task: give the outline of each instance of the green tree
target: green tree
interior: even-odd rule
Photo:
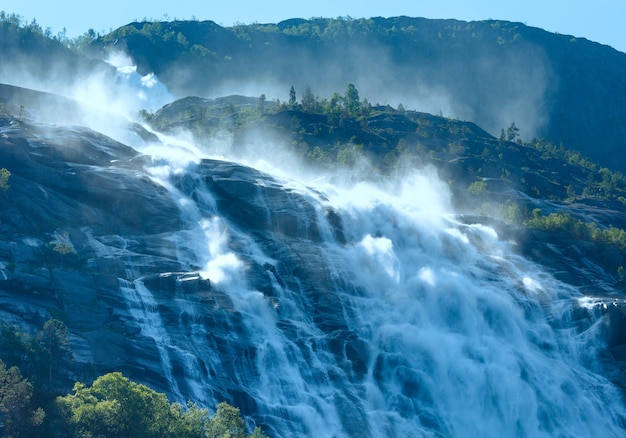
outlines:
[[[9,367],[16,366],[21,370],[22,374],[36,384],[45,383],[47,374],[46,354],[43,350],[42,346],[38,339],[16,326],[10,326],[5,322],[0,323],[0,357]]]
[[[360,110],[360,101],[358,91],[355,85],[350,82],[347,86],[344,99],[344,103],[346,112],[350,115],[356,115]]]
[[[480,180],[479,180],[470,184],[470,185],[467,190],[473,195],[478,195],[483,194],[486,190],[488,185],[486,181]]]
[[[355,166],[363,155],[363,145],[359,144],[347,144],[339,147],[336,158],[338,163],[343,166],[350,167]]]
[[[162,438],[204,438],[206,434],[206,426],[209,421],[208,411],[190,403],[186,411],[179,403],[169,403],[165,394],[159,393],[144,385],[133,382],[117,371],[100,377],[94,381],[90,388],[80,382],[74,385],[73,393],[58,398],[56,403],[62,419],[67,423],[70,436],[81,437]]]
[[[301,102],[303,111],[312,113],[317,111],[317,103],[315,98],[310,88],[306,88],[303,94]]]
[[[265,114],[266,108],[267,99],[265,94],[261,94],[259,98],[258,105],[258,109],[261,114]]]
[[[338,92],[333,93],[329,102],[325,105],[324,112],[329,115],[336,115],[340,114],[342,110],[341,105],[344,99]]]
[[[11,175],[10,171],[5,168],[0,168],[0,189],[1,191],[6,193],[10,187],[9,183],[8,182]]]
[[[294,87],[293,84],[290,88],[289,93],[289,99],[288,104],[291,109],[293,109],[295,108],[297,103],[296,92]]]
[[[70,49],[79,54],[83,54],[86,53],[90,46],[100,35],[91,28],[82,35],[72,39],[66,41],[65,34],[65,28],[62,30],[64,31],[63,35],[59,35],[58,40],[68,46]]]
[[[232,407],[227,402],[218,403],[216,413],[209,422],[207,428],[207,438],[220,438],[224,437],[237,438],[245,438],[245,425],[238,408]]]
[[[196,405],[192,403],[188,403],[186,411],[181,404],[177,403],[170,404],[170,413],[173,417],[168,431],[170,436],[178,438],[191,438],[200,437],[205,438],[205,433],[206,425],[209,420],[209,415],[207,409],[200,408]]]
[[[163,432],[169,430],[169,425],[166,419],[169,409],[168,403],[164,394],[160,394],[143,385],[137,384],[124,377],[121,373],[111,373],[97,378],[90,389],[81,383],[76,383],[73,389],[73,394],[57,398],[57,405],[76,436],[105,437],[152,437],[163,436]]]
[[[609,169],[605,168],[599,168],[598,173],[602,180],[600,183],[600,188],[604,191],[603,196],[607,196],[611,190],[613,190],[616,184],[617,180]]]
[[[38,333],[38,338],[44,350],[47,354],[48,366],[48,388],[52,389],[53,385],[54,379],[59,377],[60,372],[63,368],[64,363],[71,358],[70,342],[67,328],[62,321],[55,319],[50,319],[44,324],[43,329]]]
[[[506,135],[506,140],[511,142],[516,140],[516,139],[519,135],[519,130],[516,126],[514,122],[512,122],[510,126],[507,128]]]
[[[325,160],[325,153],[323,149],[319,146],[315,146],[312,150],[307,153],[307,157],[310,161],[314,163],[319,164],[323,163]]]
[[[269,438],[269,436],[264,433],[261,428],[257,427],[254,430],[252,435],[250,435],[250,438]]]
[[[12,437],[30,437],[36,435],[36,429],[40,426],[44,419],[45,415],[43,409],[34,407],[31,400],[33,391],[32,384],[26,379],[22,378],[20,371],[17,367],[6,368],[4,362],[0,360],[0,424],[3,426],[0,430],[5,436]]]
[[[55,233],[54,238],[50,243],[52,246],[53,251],[60,255],[61,261],[61,268],[65,267],[64,266],[65,256],[69,254],[75,254],[76,252],[74,247],[72,243],[68,232],[64,230],[63,234]]]
[[[4,321],[0,325],[0,359],[10,366],[16,366],[21,367],[22,363],[26,360],[27,350],[25,347],[24,337],[21,331],[16,327],[12,327]]]
[[[517,203],[508,203],[500,207],[500,214],[503,220],[507,223],[516,224],[520,224],[522,221],[524,216],[520,207]]]
[[[145,109],[141,109],[138,114],[139,114],[140,119],[144,122],[148,123],[152,121],[154,117],[154,113],[151,112]]]

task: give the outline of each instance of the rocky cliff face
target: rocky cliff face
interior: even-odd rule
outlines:
[[[31,324],[36,328],[45,319],[60,312],[68,316],[74,338],[74,354],[79,364],[100,364],[99,370],[114,368],[128,359],[123,335],[133,331],[119,322],[119,314],[113,310],[112,304],[122,305],[122,313],[128,312],[117,296],[119,289],[118,279],[129,278],[123,260],[109,255],[120,252],[143,254],[144,265],[176,266],[173,250],[165,235],[179,229],[180,221],[178,211],[167,191],[142,175],[143,160],[135,150],[85,128],[22,124],[14,120],[2,118],[2,164],[11,170],[11,188],[3,195],[2,222],[2,240],[3,316],[6,321]],[[53,250],[55,242],[67,244],[71,250],[66,254]]]
[[[3,320],[34,328],[52,316],[62,319],[70,329],[76,376],[85,379],[114,370],[166,392],[174,399],[211,405],[223,400],[239,405],[249,421],[262,425],[274,436],[309,436],[315,433],[331,436],[407,436],[418,431],[423,434],[490,436],[507,431],[528,435],[589,432],[618,437],[623,431],[624,407],[616,383],[621,384],[622,299],[598,288],[578,289],[573,277],[586,262],[572,251],[567,254],[577,263],[542,268],[522,257],[486,223],[455,218],[445,189],[432,174],[415,174],[385,191],[384,183],[310,187],[231,162],[199,158],[188,160],[180,146],[163,144],[137,127],[135,149],[86,128],[46,124],[3,117],[0,121],[0,163],[11,170],[10,189],[2,195],[0,238],[0,314]],[[605,272],[588,265],[582,283],[610,282]],[[539,261],[559,260],[540,245],[528,244]],[[558,281],[549,268],[573,273]]]

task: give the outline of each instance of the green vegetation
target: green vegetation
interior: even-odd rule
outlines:
[[[3,436],[12,437],[27,437],[34,436],[37,430],[45,418],[45,414],[42,408],[34,406],[32,401],[33,387],[28,380],[23,378],[18,368],[14,366],[7,369],[4,362],[0,359],[0,425],[2,428]]]
[[[0,11],[0,35],[13,33],[20,31],[24,33],[22,40],[32,45],[43,46],[49,45],[46,40],[59,44],[76,53],[85,53],[93,42],[102,35],[91,28],[82,35],[75,38],[67,38],[65,28],[54,36],[50,28],[42,28],[40,24],[34,18],[31,22],[27,22],[24,18],[17,14]]]
[[[49,242],[50,247],[54,256],[60,259],[60,265],[63,269],[66,265],[66,257],[74,257],[68,261],[72,261],[76,262],[78,260],[76,251],[72,243],[68,231],[64,231],[61,233],[55,233],[53,240]]]
[[[5,193],[9,190],[10,186],[9,183],[9,179],[11,175],[10,171],[5,168],[0,168],[0,191],[4,192]]]
[[[579,200],[583,198],[591,198],[609,201],[618,201],[626,198],[626,176],[619,171],[612,171],[607,168],[599,166],[588,158],[583,156],[580,152],[569,150],[562,145],[557,147],[549,141],[533,139],[532,141],[523,144],[526,147],[534,149],[542,155],[538,159],[548,165],[552,162],[561,162],[570,168],[569,174],[564,174],[562,180],[569,182],[560,196],[554,199],[564,202],[568,200]]]
[[[567,234],[568,236],[583,240],[594,241],[604,244],[613,245],[622,250],[626,249],[626,231],[615,227],[611,225],[608,228],[602,229],[594,222],[587,222],[574,218],[571,214],[560,212],[552,213],[547,216],[543,215],[540,209],[535,209],[532,213],[532,217],[524,223],[529,227],[542,230]]]
[[[66,231],[60,234],[55,234],[55,238],[49,244],[52,245],[52,249],[59,254],[64,255],[72,253],[76,253],[74,247],[70,240],[69,233]]]
[[[486,190],[488,185],[486,181],[482,180],[478,180],[470,184],[470,185],[467,190],[473,195],[479,195],[483,194]]]
[[[0,324],[0,357],[9,367],[16,366],[27,378],[33,382],[37,391],[50,392],[64,386],[64,382],[69,372],[68,368],[72,358],[69,348],[69,339],[66,326],[59,320],[51,319],[44,324],[42,329],[34,336],[4,323]]]
[[[210,419],[206,425],[206,436],[210,438],[220,438],[224,437],[239,438],[263,438],[267,437],[259,427],[255,428],[252,435],[245,434],[245,425],[238,408],[233,407],[223,402],[218,404],[216,414]]]
[[[361,103],[359,99],[359,95],[357,90],[354,84],[349,83],[346,90],[344,97],[344,107],[347,114],[353,116],[359,114],[361,107]]]
[[[286,90],[284,103],[267,101],[265,97],[248,101],[232,100],[229,105],[215,102],[187,113],[167,113],[169,120],[180,119],[172,126],[188,126],[200,138],[215,135],[221,128],[236,134],[250,128],[273,129],[286,137],[286,146],[308,163],[323,168],[339,166],[344,169],[357,168],[365,161],[371,164],[370,177],[374,178],[403,166],[434,164],[456,192],[466,194],[466,206],[476,213],[496,218],[517,227],[543,230],[594,243],[599,255],[603,248],[612,247],[625,252],[626,233],[618,226],[608,223],[585,222],[565,212],[558,212],[545,216],[531,213],[533,202],[509,196],[517,189],[529,198],[548,199],[567,208],[571,203],[609,206],[622,209],[626,202],[626,178],[620,173],[598,166],[581,154],[541,139],[521,142],[515,122],[502,131],[502,138],[496,139],[470,123],[404,109],[398,110],[386,105],[371,104],[360,96],[356,86],[350,82],[343,94],[335,92],[328,98],[317,98],[309,87],[301,93],[293,86]],[[157,111],[151,123],[161,124],[166,116]],[[210,120],[226,120],[224,124],[206,124]],[[181,105],[180,109],[190,110],[190,106]]]
[[[453,181],[467,181],[466,192],[480,200],[487,201],[498,189],[488,191],[490,180],[516,187],[532,197],[543,197],[566,205],[573,202],[593,204],[599,202],[626,205],[626,177],[620,172],[600,167],[581,154],[540,139],[523,142],[519,139],[519,130],[513,122],[503,133],[499,141],[485,139],[485,135],[469,124],[449,119],[406,110],[399,111],[387,106],[371,105],[365,99],[361,102],[355,84],[349,84],[344,94],[334,93],[330,99],[319,99],[307,88],[301,102],[277,105],[267,116],[292,108],[297,108],[298,114],[292,117],[294,150],[310,163],[323,166],[339,165],[348,168],[356,166],[362,158],[368,159],[381,170],[398,165],[400,156],[405,161],[418,163],[431,162],[441,168],[449,162],[458,163],[449,179]],[[475,210],[517,226],[565,234],[572,238],[593,242],[601,246],[611,246],[626,251],[626,231],[611,224],[600,224],[584,221],[562,211],[543,216],[540,210],[530,213],[528,208],[510,199],[500,204],[483,203]],[[327,117],[316,123],[305,124],[309,113]],[[523,156],[528,165],[510,166]],[[374,137],[379,143],[371,143],[366,139]],[[295,98],[296,92],[292,86],[290,96]],[[376,154],[375,150],[385,151],[384,155]],[[449,135],[453,136],[453,141],[444,140]],[[406,130],[407,126],[414,126],[412,131]],[[317,141],[321,136],[325,141]],[[436,136],[430,137],[432,131]]]
[[[149,122],[153,119],[154,115],[155,114],[144,109],[141,109],[139,112],[139,116],[142,121],[150,123]]]
[[[61,417],[68,426],[69,436],[132,437],[204,437],[204,424],[208,418],[208,412],[191,404],[186,412],[178,404],[170,404],[164,394],[158,393],[144,385],[134,383],[117,372],[104,375],[95,380],[92,386],[88,387],[81,383],[76,383],[71,394],[56,398]]]
[[[512,122],[510,126],[506,129],[506,133],[504,129],[501,130],[500,140],[503,141],[507,141],[512,142],[516,140],[519,136],[519,127],[518,129],[514,122]]]
[[[48,364],[48,388],[52,388],[54,383],[57,379],[57,374],[61,373],[65,362],[71,360],[72,356],[71,354],[68,330],[64,323],[56,319],[51,319],[44,323],[42,331],[39,332],[37,339],[49,357]]]
[[[258,438],[266,437],[259,427],[251,435],[246,434],[244,421],[238,409],[224,402],[218,404],[216,414],[211,418],[207,409],[203,409],[191,403],[185,408],[177,403],[169,403],[165,395],[157,392],[144,385],[133,382],[117,371],[97,378],[90,388],[81,383],[76,383],[71,394],[57,398],[56,403],[60,417],[59,421],[69,437],[117,437],[140,438],[220,438],[224,437],[241,438],[251,437]]]
[[[363,104],[359,98],[358,90],[354,84],[349,83],[344,94],[334,93],[330,99],[324,99],[314,96],[310,88],[306,88],[299,104],[297,97],[297,91],[292,85],[289,90],[289,96],[287,101],[274,107],[274,113],[285,110],[296,110],[303,113],[310,114],[322,114],[330,116],[357,117],[367,115],[371,109],[366,100]],[[265,94],[261,96],[265,99]]]
[[[264,129],[274,128],[289,136],[289,147],[306,162],[321,167],[332,167],[338,165],[350,168],[366,159],[382,172],[391,172],[398,165],[431,163],[452,173],[445,178],[460,183],[465,182],[468,192],[477,196],[486,196],[486,181],[492,179],[506,182],[533,197],[562,202],[585,202],[589,200],[617,201],[626,206],[626,178],[622,173],[599,167],[581,154],[539,138],[522,143],[515,121],[503,130],[498,141],[473,124],[439,116],[407,110],[400,103],[397,110],[388,105],[372,104],[366,99],[362,99],[355,84],[349,82],[343,95],[335,91],[329,98],[319,98],[307,86],[298,102],[298,90],[291,85],[286,94],[287,100],[271,102],[263,95],[257,99],[234,97],[230,100],[195,102],[180,106],[178,112],[170,109],[152,114],[145,113],[143,118],[159,130],[180,127],[186,127],[199,138],[211,137],[225,130],[231,132],[260,127]],[[517,165],[523,159],[524,165]]]
[[[1,369],[7,370],[4,388],[0,390],[0,421],[2,421],[1,413],[4,405],[5,414],[10,417],[7,421],[11,422],[11,433],[7,436],[37,436],[45,434],[41,430],[47,430],[53,421],[52,408],[54,398],[67,379],[71,360],[67,330],[61,321],[52,319],[47,322],[42,330],[33,335],[4,323],[0,324],[0,353]],[[13,397],[17,402],[11,401]]]
[[[42,330],[33,336],[4,322],[0,326],[0,425],[5,437],[55,436],[64,438],[81,437],[118,437],[139,438],[143,437],[202,438],[267,438],[260,428],[256,428],[251,436],[245,432],[245,424],[238,409],[224,402],[218,404],[216,414],[210,417],[208,410],[189,402],[187,406],[169,402],[165,394],[159,393],[144,385],[133,382],[117,371],[98,377],[90,387],[78,381],[69,394],[64,394],[71,371],[71,353],[67,328],[60,320],[52,319],[44,324]]]
[[[289,96],[288,107],[292,109],[295,109],[296,107],[297,98],[296,97],[296,92],[293,86],[294,85],[292,85],[289,91]]]

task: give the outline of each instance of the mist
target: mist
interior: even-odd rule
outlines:
[[[111,51],[106,59],[83,61],[61,58],[54,60],[44,68],[36,58],[26,56],[15,58],[9,63],[3,63],[0,67],[0,83],[27,89],[11,93],[12,112],[37,121],[58,124],[70,124],[86,126],[122,142],[133,142],[134,135],[128,131],[128,124],[138,122],[140,110],[155,111],[173,99],[166,87],[160,83],[154,74],[140,75],[131,59],[123,52]]]
[[[151,182],[133,198],[151,205],[157,192],[178,229],[139,237],[117,228],[100,237],[84,223],[67,225],[84,233],[98,258],[120,261],[109,292],[135,329],[128,342],[146,341],[140,366],[125,357],[130,369],[142,374],[146,363],[174,399],[183,403],[191,397],[203,406],[213,406],[227,395],[241,402],[249,421],[264,423],[278,436],[409,436],[415,433],[436,436],[546,436],[602,433],[619,436],[626,413],[617,388],[588,365],[600,355],[597,329],[582,330],[571,320],[572,304],[584,299],[582,293],[516,252],[515,244],[486,223],[465,224],[456,213],[449,186],[433,167],[406,164],[384,178],[363,158],[350,169],[305,166],[286,139],[251,129],[239,140],[225,130],[203,139],[181,128],[162,133],[141,122],[139,111],[153,112],[178,97],[184,84],[171,91],[154,72],[141,72],[127,54],[115,51],[77,72],[62,62],[44,72],[30,59],[1,68],[0,81],[42,93],[15,90],[11,110],[24,107],[23,119],[31,123],[61,125],[80,137],[76,124],[103,133],[143,154],[143,159],[124,169],[125,183],[115,187],[130,188],[134,179]],[[361,99],[476,121],[496,132],[514,121],[528,137],[542,130],[547,116],[542,107],[552,79],[549,65],[532,51],[523,56],[457,59],[443,68],[432,60],[411,68],[397,62],[398,55],[380,44],[354,46],[331,53],[328,63],[316,63],[310,52],[299,52],[278,76],[262,68],[255,79],[234,76],[217,83],[206,82],[203,93],[280,96],[281,90],[311,88],[318,97],[344,91],[346,83],[356,83]],[[106,172],[118,163],[106,160],[95,172]],[[203,289],[185,289],[184,281]],[[132,205],[115,214],[129,215]],[[179,80],[190,77],[178,69]],[[63,148],[63,137],[54,144]],[[176,76],[174,69],[162,76]]]
[[[334,92],[343,93],[348,83],[355,84],[361,96],[373,104],[397,106],[401,103],[405,108],[473,122],[497,137],[501,129],[515,123],[524,139],[542,136],[549,121],[549,103],[558,86],[549,60],[543,48],[530,41],[518,41],[513,51],[485,46],[468,55],[457,48],[449,52],[436,53],[436,42],[430,42],[435,47],[416,47],[411,51],[401,50],[386,42],[356,37],[340,44],[321,43],[320,47],[306,45],[290,47],[289,57],[284,57],[285,46],[271,44],[257,48],[259,53],[254,52],[221,68],[221,72],[203,71],[197,67],[175,62],[170,63],[161,74],[161,78],[178,98],[190,95],[212,98],[234,94],[253,96],[267,95],[268,100],[287,100],[289,87],[293,85],[300,96],[308,87],[317,97],[329,99]],[[200,71],[207,79],[201,80]]]

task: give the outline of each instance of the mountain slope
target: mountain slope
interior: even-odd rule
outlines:
[[[97,40],[93,46],[127,51],[145,73],[154,71],[177,96],[195,95],[207,97],[232,93],[285,97],[291,83],[302,94],[308,86],[318,95],[329,95],[353,82],[373,102],[397,104],[476,122],[494,135],[514,121],[525,139],[544,137],[556,144],[564,143],[568,148],[580,151],[604,166],[624,172],[626,111],[626,55],[606,46],[570,36],[553,34],[518,23],[499,21],[469,22],[402,17],[393,18],[288,20],[277,24],[261,24],[223,28],[212,22],[173,22],[133,23]]]
[[[330,155],[334,144],[355,145],[349,140],[377,138],[362,149],[373,158],[411,140],[406,159],[415,154],[405,178],[393,179],[386,167],[362,179],[348,161],[340,173],[353,181],[348,185],[311,181],[309,186],[233,162],[210,159],[212,140],[168,143],[173,137],[135,136],[134,149],[82,126],[49,124],[5,115],[0,119],[0,163],[12,171],[0,216],[0,312],[3,320],[33,331],[51,317],[61,318],[69,330],[74,362],[68,375],[87,380],[114,370],[169,394],[170,399],[212,406],[224,399],[241,408],[249,423],[261,426],[273,436],[309,436],[316,431],[339,436],[407,435],[416,430],[423,434],[500,436],[504,430],[530,436],[546,433],[621,435],[626,414],[621,398],[625,319],[621,287],[614,269],[624,260],[624,247],[579,238],[574,234],[544,233],[474,215],[450,215],[454,205],[470,213],[481,201],[500,199],[595,219],[600,227],[624,223],[623,209],[614,198],[625,189],[618,184],[610,196],[581,196],[579,204],[558,201],[564,185],[588,178],[589,168],[572,166],[555,185],[549,178],[567,163],[534,147],[496,139],[473,124],[420,113],[379,108],[361,124],[347,116],[335,117],[276,108],[262,118],[238,122],[254,100],[238,97],[208,101],[196,98],[175,102],[154,116],[154,123],[170,122],[177,130],[222,115],[216,126],[233,134],[232,153],[280,160],[279,139],[312,138],[315,128]],[[487,178],[488,192],[473,195],[464,189],[475,177],[470,170],[479,162],[487,175],[505,161],[509,176]],[[555,199],[532,198],[513,182],[521,175],[536,175],[534,187]],[[175,113],[188,114],[192,107],[205,118],[176,120]],[[274,146],[269,152],[259,148],[253,137],[264,139]],[[513,406],[520,414],[500,415],[501,406]],[[427,164],[438,166],[449,183],[440,180]],[[486,391],[494,406],[483,406]],[[16,94],[33,92],[2,87]]]

